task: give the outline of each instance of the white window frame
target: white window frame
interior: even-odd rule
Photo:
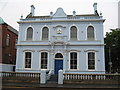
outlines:
[[[24,69],[30,69],[31,71],[32,67],[32,65],[33,61],[32,63],[33,59],[33,53],[30,49],[29,51],[24,51],[23,59],[24,57],[23,61],[24,59],[24,64],[23,65]],[[31,54],[31,68],[25,68],[25,54],[26,52],[30,52]]]
[[[96,29],[94,25],[90,24],[86,27],[86,39],[84,39],[89,41],[87,37],[87,30],[89,26],[92,26],[94,29],[94,40],[91,41],[97,40],[96,35]]]
[[[40,39],[42,41],[49,41],[50,39],[50,28],[46,25],[45,25],[41,28]],[[48,29],[48,40],[42,40],[42,32],[44,27],[47,27]]]
[[[96,66],[97,64],[96,61],[97,62],[96,58],[97,60],[97,55],[96,51],[89,50],[88,52],[87,50],[86,57],[86,67],[87,65],[86,69],[89,71],[96,71],[97,70]],[[95,53],[95,65],[95,69],[88,69],[88,53],[90,53],[91,52]]]
[[[79,70],[79,58],[80,60],[79,56],[79,52],[77,51],[70,51],[69,54],[69,70]],[[70,66],[71,66],[70,63],[70,53],[72,53],[73,52],[77,53],[77,69],[71,69]]]
[[[78,38],[80,34],[79,35],[79,30],[77,26],[73,24],[73,26],[72,24],[69,28],[69,39],[67,40],[72,41],[78,41],[80,39]],[[71,27],[73,27],[74,25],[77,29],[77,40],[71,40]]]
[[[64,55],[62,54],[64,53],[58,52],[54,54],[54,60],[61,60],[62,59],[63,60],[64,59]],[[56,55],[57,54],[60,53],[63,57],[63,58],[57,58],[55,57]]]
[[[39,68],[42,69],[41,66],[41,54],[44,52],[48,53],[47,54],[47,69],[45,69],[46,71],[49,67],[49,52],[47,51],[41,51],[39,57],[40,62],[38,63],[40,63]]]
[[[25,41],[34,41],[34,30],[33,26],[30,25],[26,28],[25,33]],[[27,31],[29,27],[30,29],[30,26],[33,30],[33,35],[32,40],[27,40]]]

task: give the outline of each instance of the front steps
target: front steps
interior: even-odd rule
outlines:
[[[58,75],[51,75],[50,80],[47,80],[47,83],[56,83],[57,85],[58,79]]]

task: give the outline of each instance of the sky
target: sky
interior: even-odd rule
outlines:
[[[11,26],[19,31],[19,24],[16,22],[20,20],[21,15],[23,15],[23,19],[24,18],[29,14],[31,9],[30,6],[33,5],[35,6],[35,16],[39,16],[50,15],[51,10],[54,14],[56,12],[57,8],[62,7],[66,14],[71,15],[73,11],[76,11],[76,14],[80,15],[81,14],[93,14],[94,12],[93,5],[96,1],[98,3],[97,8],[99,13],[102,13],[104,19],[106,19],[104,23],[104,37],[106,33],[106,32],[110,32],[110,29],[113,29],[118,28],[118,1],[120,1],[120,0],[0,0],[0,17],[2,17],[5,22]]]

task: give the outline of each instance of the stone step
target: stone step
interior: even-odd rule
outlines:
[[[54,83],[58,82],[58,75],[51,75],[50,80],[46,81],[49,83],[52,83],[50,82]]]

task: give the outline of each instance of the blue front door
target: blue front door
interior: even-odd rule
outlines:
[[[63,60],[55,60],[55,70],[54,68],[55,72],[53,73],[58,74],[58,72],[61,68],[63,71]]]

